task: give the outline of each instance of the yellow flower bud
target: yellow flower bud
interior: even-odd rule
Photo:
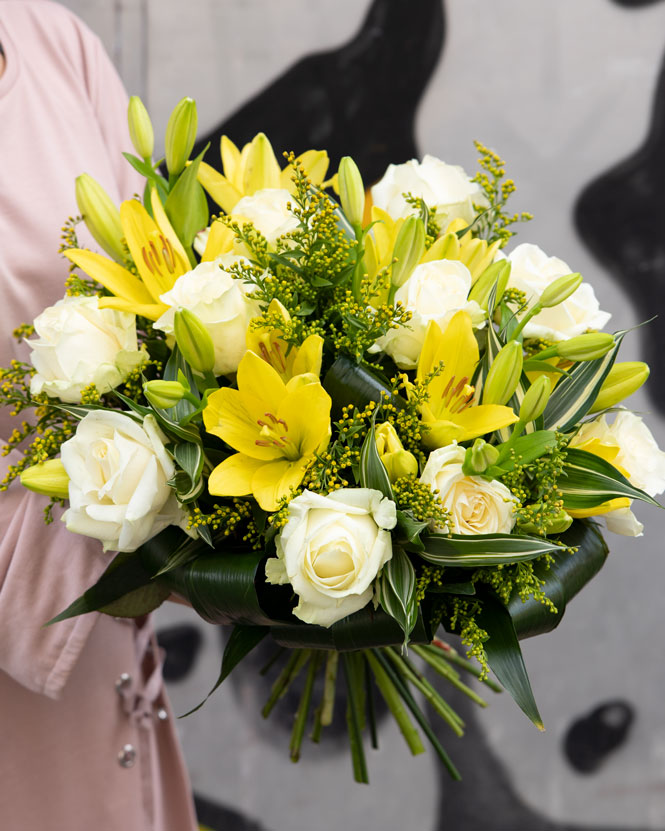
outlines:
[[[573,517],[562,509],[557,515],[546,520],[545,534],[558,534],[562,533],[568,529],[572,523]],[[541,528],[534,523],[524,523],[520,525],[520,532],[528,534],[541,534]],[[541,503],[535,503],[532,507],[537,512],[541,506]]]
[[[411,475],[416,476],[418,472],[418,464],[415,456],[404,448],[393,426],[388,421],[376,426],[375,437],[378,453],[386,469],[390,481],[394,482],[401,477]]]
[[[472,446],[466,450],[465,456],[462,468],[463,473],[467,476],[478,475],[483,473],[490,467],[497,462],[499,456],[499,452],[497,448],[489,444],[481,438],[477,438]]]
[[[129,101],[128,110],[128,120],[130,137],[133,145],[139,155],[144,159],[151,159],[154,148],[154,133],[152,123],[149,115],[141,99],[137,96],[131,96]]]
[[[522,345],[517,341],[509,341],[499,352],[491,365],[483,386],[482,397],[482,404],[490,404],[505,405],[510,399],[516,390],[520,380],[523,364],[523,354]]]
[[[203,373],[212,372],[215,361],[214,346],[209,332],[201,320],[193,313],[186,309],[180,309],[175,312],[174,319],[174,333],[177,344],[183,357],[195,371]]]
[[[519,417],[520,422],[525,423],[535,420],[542,414],[548,402],[551,393],[552,385],[550,379],[545,375],[541,375],[536,380],[529,388],[525,395],[520,408]]]
[[[68,498],[69,492],[69,477],[60,459],[52,459],[28,468],[20,474],[20,480],[22,485],[31,491],[48,496],[64,499]]]
[[[393,286],[398,288],[405,283],[419,262],[425,250],[425,228],[421,218],[414,216],[410,216],[405,220],[400,229],[396,239],[393,251],[393,259],[397,261],[392,265],[391,282]]]
[[[362,226],[365,203],[365,192],[361,174],[354,160],[348,156],[344,156],[340,162],[338,172],[338,184],[341,204],[344,213],[353,227],[358,228]]]
[[[125,257],[125,249],[123,243],[124,235],[120,219],[119,211],[104,188],[93,178],[87,174],[82,174],[75,179],[75,191],[78,208],[89,231],[98,244],[114,259],[119,262],[123,262]]]
[[[511,264],[509,260],[501,260],[491,264],[485,269],[472,286],[468,296],[469,301],[475,300],[482,309],[487,310],[489,298],[492,288],[496,283],[496,303],[498,304],[501,300],[505,291],[510,276],[511,268]]]
[[[606,377],[595,401],[589,412],[595,413],[614,406],[630,396],[643,385],[649,376],[650,372],[647,363],[636,361],[638,362],[627,362],[615,363]]]
[[[555,306],[563,302],[571,296],[579,287],[582,282],[582,275],[578,273],[573,273],[561,276],[548,285],[540,296],[538,303],[542,308],[547,308]]]
[[[167,167],[170,174],[175,175],[181,172],[185,166],[195,142],[198,122],[196,104],[193,99],[186,97],[177,104],[170,116],[167,125],[165,139],[165,155]]]
[[[181,401],[187,391],[180,382],[176,381],[156,380],[146,382],[143,386],[144,394],[148,400],[154,407],[164,409],[169,409],[173,407]]]
[[[560,342],[556,345],[556,351],[559,356],[572,361],[587,361],[599,358],[606,354],[614,345],[614,339],[613,335],[606,333],[589,333],[573,337],[567,340]]]

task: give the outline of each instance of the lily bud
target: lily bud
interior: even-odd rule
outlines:
[[[627,362],[615,363],[606,377],[595,401],[589,412],[595,413],[614,406],[630,396],[642,386],[649,376],[650,370],[645,362]]]
[[[493,263],[485,269],[472,286],[468,296],[469,301],[475,300],[482,309],[487,310],[489,298],[492,288],[496,283],[496,303],[498,304],[501,300],[505,291],[510,276],[511,268],[511,264],[509,260],[502,260]]]
[[[573,337],[567,340],[560,342],[556,345],[557,354],[561,357],[574,361],[587,361],[599,358],[606,354],[609,350],[613,348],[615,342],[613,335],[606,333],[589,333]]]
[[[125,249],[123,243],[124,234],[121,223],[119,210],[103,187],[93,178],[87,174],[82,174],[75,179],[75,191],[78,208],[89,231],[98,244],[114,259],[119,262],[123,262],[125,258]]]
[[[354,228],[362,226],[365,203],[365,192],[361,174],[354,160],[348,156],[344,156],[340,162],[338,172],[338,182],[340,198],[343,211],[349,221]]]
[[[401,477],[418,474],[418,462],[413,454],[405,450],[393,426],[387,421],[375,427],[375,438],[378,453],[392,483]]]
[[[196,104],[193,99],[186,97],[177,104],[170,116],[167,125],[165,139],[165,155],[167,167],[170,174],[175,175],[181,172],[185,166],[193,147],[196,137],[198,122]]]
[[[398,288],[405,283],[419,262],[425,250],[425,228],[421,218],[414,216],[410,216],[405,220],[400,229],[396,239],[393,251],[393,259],[397,261],[392,265],[391,280],[392,285]]]
[[[466,450],[465,458],[462,467],[462,472],[467,476],[479,475],[484,473],[487,469],[497,462],[499,456],[499,452],[497,448],[489,444],[481,438],[477,438],[472,446]]]
[[[523,356],[522,345],[517,341],[509,341],[498,353],[489,370],[483,386],[482,395],[482,401],[483,405],[490,404],[505,405],[510,399],[516,390],[520,380],[523,364]]]
[[[152,406],[161,409],[169,409],[173,407],[181,401],[187,391],[180,382],[176,381],[156,380],[146,382],[143,386],[145,396]]]
[[[183,357],[195,371],[202,373],[212,372],[215,361],[214,346],[209,332],[201,320],[193,313],[186,309],[180,309],[175,312],[174,319],[174,333],[177,344]]]
[[[556,516],[547,520],[545,531],[546,534],[558,534],[562,533],[568,529],[572,523],[573,518],[562,509]],[[541,528],[534,523],[522,523],[520,526],[520,532],[528,534],[541,534]],[[540,503],[537,503],[532,506],[537,512],[540,506]]]
[[[129,101],[128,110],[128,121],[130,137],[133,145],[139,155],[144,159],[151,159],[154,148],[154,133],[152,123],[149,115],[141,99],[137,96],[131,96]]]
[[[522,402],[519,413],[519,421],[525,424],[538,418],[543,412],[548,402],[551,392],[552,387],[550,379],[545,375],[541,375],[536,380],[529,388],[526,393]]]
[[[582,282],[582,275],[578,273],[573,273],[559,277],[547,286],[541,295],[537,304],[543,308],[547,308],[555,306],[563,302],[571,296],[579,287]]]
[[[41,494],[62,499],[69,498],[69,478],[61,459],[51,459],[25,469],[20,475],[21,484],[29,490]]]

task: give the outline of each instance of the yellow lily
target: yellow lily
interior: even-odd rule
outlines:
[[[475,388],[469,384],[479,360],[479,353],[469,314],[460,310],[453,317],[444,332],[434,320],[429,323],[417,369],[417,380],[424,383],[433,370],[443,364],[443,369],[427,382],[427,399],[421,404],[421,420],[424,428],[423,443],[430,449],[439,448],[455,441],[461,442],[487,434],[516,422],[518,418],[510,407],[492,404],[488,405],[477,404],[475,400]]]
[[[266,327],[253,328],[251,321],[246,334],[247,349],[258,355],[274,369],[286,384],[295,375],[312,374],[318,377],[321,371],[323,344],[323,338],[316,334],[308,336],[299,348],[291,345],[283,340],[284,332],[282,328],[270,329]],[[287,326],[291,319],[289,312],[277,299],[273,299],[268,307],[268,314],[274,317],[280,317]]]
[[[210,475],[208,486],[211,494],[221,496],[254,496],[262,509],[269,511],[276,510],[281,499],[300,484],[311,461],[328,446],[331,434],[330,420],[331,400],[316,376],[309,374],[294,376],[286,385],[272,366],[253,352],[247,352],[239,364],[237,377],[238,389],[223,388],[211,394],[203,414],[205,428],[238,451],[215,468]]]
[[[153,220],[141,203],[132,199],[122,203],[120,209],[120,220],[127,245],[137,270],[137,275],[115,262],[95,252],[84,249],[70,249],[64,252],[68,259],[111,292],[114,296],[100,298],[99,307],[131,312],[155,321],[168,307],[159,300],[160,295],[170,290],[178,277],[192,269],[186,253],[167,217],[156,190],[152,189],[151,202],[154,218]]]
[[[235,206],[240,199],[265,188],[282,188],[294,193],[291,167],[287,166],[282,170],[268,139],[262,132],[240,150],[227,136],[222,136],[220,148],[224,174],[220,173],[211,166],[203,162],[199,166],[198,179],[214,201],[228,214],[232,213]],[[329,159],[326,151],[309,150],[297,157],[313,184],[319,186],[323,183],[329,164]]]

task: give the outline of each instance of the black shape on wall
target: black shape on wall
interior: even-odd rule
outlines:
[[[635,305],[640,319],[646,320],[660,314],[661,320],[640,329],[645,357],[651,368],[652,378],[647,390],[660,411],[665,412],[665,365],[662,360],[665,349],[665,328],[662,317],[665,309],[665,161],[662,150],[665,145],[665,63],[660,70],[655,96],[651,123],[646,140],[635,153],[600,176],[583,190],[575,207],[575,221],[580,236],[598,260],[620,284]]]
[[[630,8],[638,8],[654,4],[655,3],[660,2],[660,0],[613,0],[614,3],[623,7]]]
[[[238,145],[249,142],[257,132],[265,132],[277,153],[292,150],[298,153],[311,148],[327,150],[331,158],[331,170],[336,171],[341,156],[352,155],[366,182],[379,180],[389,163],[400,163],[417,156],[414,134],[414,120],[419,101],[438,61],[444,40],[443,0],[374,0],[360,29],[351,41],[337,49],[308,56],[302,59],[197,143],[193,154],[200,152],[208,141],[212,143],[205,160],[221,170],[220,137],[225,133]]]

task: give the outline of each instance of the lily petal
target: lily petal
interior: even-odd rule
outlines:
[[[117,263],[95,252],[83,249],[70,249],[63,252],[66,257],[116,296],[121,297],[138,304],[153,303],[153,298],[140,280],[132,273]]]
[[[461,412],[440,420],[425,424],[428,429],[423,438],[423,442],[428,448],[433,449],[449,444],[454,440],[461,442],[490,433],[514,423],[519,419],[510,407],[498,405],[479,405],[467,408]]]
[[[282,460],[263,465],[257,470],[252,479],[252,491],[260,507],[267,511],[275,511],[278,507],[279,500],[284,497],[288,497],[292,488],[297,488],[301,482],[312,457],[292,461]]]
[[[210,494],[218,496],[246,496],[252,494],[252,478],[260,467],[265,466],[265,461],[251,458],[241,453],[237,453],[225,460],[214,468],[209,477],[208,486]]]
[[[242,193],[226,177],[219,173],[212,167],[204,162],[200,162],[197,178],[199,182],[215,202],[220,206],[225,213],[230,214],[237,203],[242,197]]]

